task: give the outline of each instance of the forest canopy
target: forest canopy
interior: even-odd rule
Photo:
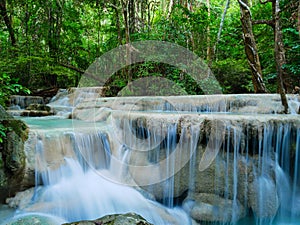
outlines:
[[[300,86],[300,41],[299,30],[300,4],[298,0],[233,0],[93,0],[26,0],[0,0],[0,79],[2,96],[18,92],[27,92],[50,88],[65,88],[77,86],[82,74],[96,58],[116,47],[136,41],[155,40],[172,42],[188,49],[196,54],[206,62],[221,85],[223,93],[280,92],[280,87],[286,93],[291,92],[295,86]],[[172,80],[189,94],[202,94],[201,90],[193,80],[184,72],[172,66],[155,62],[146,62],[135,64],[116,73],[107,85],[113,88],[107,93],[108,97],[114,95],[130,81],[146,76],[161,76]],[[247,39],[248,35],[253,35],[252,39]]]

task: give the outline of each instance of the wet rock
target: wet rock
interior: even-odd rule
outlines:
[[[50,111],[34,110],[22,110],[20,114],[20,116],[29,117],[40,117],[54,115],[54,113]]]
[[[15,208],[22,209],[29,204],[32,200],[35,190],[34,186],[33,188],[30,188],[24,191],[18,192],[15,196],[11,198],[7,198],[6,200],[6,204],[11,208]]]
[[[65,225],[93,225],[97,224],[106,225],[150,225],[152,224],[148,222],[142,217],[141,216],[134,213],[129,213],[125,214],[120,214],[108,215],[98,219],[91,221],[83,221],[68,223],[63,224]]]
[[[186,204],[190,204],[189,209],[190,214],[192,218],[198,221],[222,222],[229,222],[236,221],[245,216],[246,212],[244,207],[240,203],[238,200],[234,201],[229,199],[225,199],[217,195],[205,193],[196,194],[191,198],[192,200],[189,199],[190,197],[184,201],[191,201]]]
[[[1,123],[6,129],[6,136],[7,137],[3,138],[3,143],[0,143],[0,197],[1,195],[0,201],[2,201],[7,197],[22,189],[22,181],[24,177],[26,160],[26,156],[24,150],[24,143],[28,136],[28,129],[26,125],[21,121],[16,119],[11,116],[0,106],[0,117]]]
[[[59,225],[66,221],[59,218],[48,216],[47,215],[35,214],[31,213],[33,214],[26,214],[18,216],[16,218],[9,220],[5,221],[5,225],[31,225],[35,224],[42,225]]]
[[[270,218],[275,217],[279,207],[280,203],[277,192],[277,189],[275,184],[272,178],[268,177],[261,176],[257,178],[251,183],[250,182],[249,195],[249,203],[251,208],[255,214],[257,216],[261,218]]]
[[[105,98],[107,97],[97,98],[100,96],[92,96],[82,97],[81,93],[87,92],[87,90],[76,89],[76,96],[74,93],[70,94],[70,99],[73,99],[73,101],[77,107],[86,108],[94,107],[97,108],[106,107],[115,110],[125,109],[131,111],[136,109],[145,111],[150,110],[173,111],[180,112],[184,111],[203,112],[224,112],[243,113],[266,114],[272,114],[281,113],[283,109],[279,94],[261,94],[217,95],[189,96],[173,96],[161,98],[152,96],[148,97],[136,97],[132,96],[119,98],[115,97]],[[296,98],[299,103],[300,100],[300,96],[286,95],[289,101]],[[291,111],[295,110],[293,105],[289,105]]]
[[[26,110],[35,110],[42,111],[46,111],[50,112],[51,111],[51,107],[48,106],[43,104],[30,104],[27,108],[26,106]]]
[[[53,115],[55,114],[51,111],[51,107],[43,104],[31,104],[24,110],[19,110],[19,112],[14,110],[9,112],[13,115],[16,113],[18,113],[19,116],[30,117],[40,117]]]

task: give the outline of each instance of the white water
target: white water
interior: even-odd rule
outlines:
[[[242,123],[248,118],[243,117],[239,122],[231,121],[229,116],[224,128],[225,138],[218,137],[223,131],[216,133],[211,140],[204,140],[212,137],[201,137],[199,127],[203,120],[198,121],[198,127],[181,127],[181,136],[177,138],[178,121],[169,124],[160,130],[149,129],[142,124],[133,126],[134,120],[128,118],[121,120],[113,130],[108,132],[104,129],[97,130],[99,124],[79,125],[74,124],[64,125],[63,130],[56,127],[64,124],[60,120],[54,121],[54,126],[47,120],[43,126],[39,127],[41,121],[30,123],[37,123],[31,128],[36,129],[37,184],[41,180],[44,186],[37,187],[31,203],[26,206],[23,211],[46,213],[70,222],[79,220],[94,219],[108,214],[134,212],[138,213],[154,224],[190,224],[191,220],[188,215],[189,209],[184,210],[178,206],[174,208],[175,183],[174,176],[180,160],[186,157],[189,161],[188,185],[189,191],[197,189],[195,175],[199,166],[194,153],[200,141],[206,142],[212,156],[210,163],[216,163],[216,169],[225,165],[225,174],[216,170],[212,177],[215,183],[212,193],[223,196],[225,200],[232,200],[232,207],[231,224],[255,224],[259,225],[280,224],[299,224],[300,207],[299,182],[299,174],[300,128],[289,122],[273,123],[272,119],[266,120],[264,116],[260,117],[261,122],[255,125]],[[246,176],[246,181],[252,179],[258,196],[258,207],[251,219],[236,222],[240,207],[239,200],[243,199],[244,207],[248,208],[249,200],[247,193],[249,187],[245,186],[243,191],[238,188],[241,181],[240,162],[253,165],[248,169],[253,171],[250,178]],[[163,195],[160,199],[164,206],[152,200],[151,195],[123,184],[130,184],[157,181],[158,177],[164,177]],[[167,159],[163,169],[149,166],[151,171],[144,169],[135,175],[135,180],[127,180],[126,175],[133,160],[138,159],[134,166],[148,166],[148,158],[155,162],[160,160],[161,155],[166,155]],[[266,209],[275,192],[278,196],[279,206],[277,214],[266,214]],[[147,147],[152,150],[150,157],[146,151]],[[135,150],[145,151],[147,154],[136,153]],[[218,159],[218,155],[224,155],[224,161]],[[255,137],[251,143],[247,136]],[[52,154],[58,154],[60,158],[55,158]],[[213,108],[223,108],[216,104]],[[82,131],[86,127],[90,132]],[[171,117],[172,113],[168,112],[167,116]],[[191,106],[191,110],[199,110]],[[172,110],[167,104],[166,109]],[[225,184],[219,187],[218,183]],[[214,110],[210,108],[209,113]]]
[[[134,212],[140,215],[153,224],[191,224],[191,220],[181,207],[166,207],[142,195],[139,191],[132,187],[126,185],[126,180],[122,183],[122,168],[114,169],[115,165],[110,166],[112,157],[116,162],[118,156],[112,156],[107,136],[103,131],[95,132],[91,131],[92,128],[87,123],[85,128],[79,123],[77,129],[80,127],[81,132],[74,133],[73,128],[69,127],[67,121],[61,119],[64,130],[53,129],[53,122],[57,124],[60,120],[50,120],[39,126],[34,123],[34,119],[28,119],[34,126],[36,134],[31,136],[30,143],[35,143],[36,155],[36,184],[43,183],[43,186],[37,185],[35,193],[32,197],[31,202],[24,204],[18,216],[27,215],[23,212],[34,213],[43,213],[70,222],[82,220],[92,220],[106,215],[113,214]],[[125,157],[120,154],[120,159]]]
[[[130,157],[133,157],[128,147],[138,145],[133,141],[142,141],[136,139],[128,140],[126,146],[120,146],[117,152],[111,147],[116,147],[121,139],[109,140],[113,134],[107,135],[104,130],[97,132],[87,132],[83,130],[84,125],[76,125],[77,131],[63,129],[62,131],[55,132],[35,126],[40,132],[36,147],[38,160],[43,165],[39,176],[45,184],[45,188],[38,188],[32,202],[25,210],[42,212],[57,216],[68,221],[73,221],[98,218],[107,214],[135,212],[141,215],[149,221],[155,224],[189,224],[190,220],[186,212],[179,207],[173,208],[174,186],[174,178],[165,181],[163,203],[166,207],[145,197],[138,191],[133,188],[121,184],[123,179],[124,183],[133,184],[125,178],[126,172]],[[246,128],[246,132],[256,131],[259,138],[250,144],[241,133],[242,127],[234,126],[229,123],[225,128],[227,135],[223,145],[224,150],[222,154],[226,154],[227,175],[223,178],[218,178],[217,173],[214,179],[226,179],[223,187],[225,199],[233,199],[233,206],[232,221],[236,221],[236,213],[240,210],[237,198],[241,190],[237,189],[240,181],[239,160],[250,160],[252,154],[258,154],[257,164],[253,164],[253,169],[255,175],[259,207],[257,212],[262,218],[257,217],[254,223],[258,225],[277,224],[281,221],[292,224],[297,224],[299,212],[299,197],[297,184],[299,169],[298,165],[299,157],[295,156],[294,178],[289,176],[290,165],[285,158],[289,156],[292,149],[291,142],[297,143],[294,151],[299,152],[300,129],[292,131],[292,123],[274,125],[271,121],[262,125]],[[189,157],[190,161],[189,168],[189,187],[193,191],[195,183],[194,178],[196,163],[194,152],[201,134],[197,130],[185,127],[182,128],[180,140],[176,139],[176,126],[169,126],[167,130],[166,138],[151,158],[153,162],[160,159],[155,155],[163,151],[167,156],[173,153],[175,148],[189,149]],[[268,203],[268,199],[272,199],[273,188],[277,189],[280,206],[276,217],[265,218],[265,209]],[[50,152],[53,146],[69,156],[64,158],[62,166],[53,170],[58,165],[53,166],[45,153]],[[160,137],[158,133],[147,131],[137,135],[150,142]],[[171,157],[166,166],[166,175],[174,174],[176,159]],[[130,132],[128,125],[123,127],[123,132]],[[273,179],[274,167],[276,174],[276,187]],[[185,139],[189,132],[194,135],[189,139]],[[245,207],[249,200],[245,194]],[[73,154],[66,154],[69,149],[73,150]],[[120,166],[115,162],[126,162]],[[147,142],[142,145],[147,147]],[[216,194],[220,191],[216,188]],[[127,138],[131,137],[127,134]]]
[[[68,221],[75,221],[91,219],[95,219],[110,214],[134,212],[141,215],[150,222],[157,224],[190,224],[189,220],[184,211],[178,208],[169,209],[159,204],[145,198],[141,193],[130,187],[112,182],[113,178],[109,179],[106,178],[112,176],[108,170],[97,170],[89,169],[85,172],[79,162],[73,159],[65,158],[65,164],[57,172],[59,178],[45,187],[37,190],[33,204],[29,206],[26,210],[36,210],[58,216]]]

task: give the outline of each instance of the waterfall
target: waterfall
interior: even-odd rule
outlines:
[[[233,224],[238,225],[251,224],[263,225],[298,224],[300,216],[300,181],[299,176],[300,126],[298,114],[284,115],[278,114],[282,108],[278,104],[278,96],[268,95],[259,99],[248,96],[227,96],[223,98],[207,96],[185,98],[184,96],[164,98],[101,98],[91,104],[88,99],[100,94],[94,90],[83,97],[74,93],[70,96],[63,96],[66,107],[72,99],[77,103],[72,115],[73,121],[54,117],[43,120],[23,119],[29,124],[31,131],[26,156],[34,156],[36,176],[36,187],[30,202],[23,204],[20,211],[46,213],[70,221],[93,219],[109,214],[134,212],[139,214],[153,224]],[[271,106],[264,106],[264,101],[273,102]],[[253,114],[259,104],[259,113]],[[54,98],[53,105],[60,100]],[[298,108],[293,104],[294,109]]]
[[[294,119],[283,122],[276,116],[267,117],[260,121],[251,115],[240,120],[233,115],[206,115],[195,118],[190,115],[178,115],[167,113],[163,116],[155,113],[147,117],[145,113],[133,113],[126,115],[116,111],[105,126],[86,127],[78,125],[68,130],[63,129],[60,133],[56,131],[39,131],[36,143],[37,180],[42,180],[45,188],[37,186],[33,205],[26,210],[35,209],[34,205],[45,205],[45,211],[40,208],[41,212],[50,212],[69,221],[92,219],[107,214],[133,212],[139,213],[154,224],[169,224],[169,217],[178,217],[177,221],[178,225],[184,220],[188,224],[187,213],[195,220],[209,220],[227,223],[236,223],[246,214],[252,212],[256,219],[256,224],[269,224],[276,218],[280,220],[288,217],[291,222],[299,215],[299,171],[298,160],[300,131],[299,124]],[[65,202],[72,202],[72,207],[68,209]],[[76,195],[76,201],[72,200]],[[185,210],[181,209],[181,204]]]
[[[22,210],[29,212],[47,213],[57,217],[62,218],[66,221],[74,221],[91,219],[95,219],[109,214],[135,212],[141,215],[149,221],[155,224],[189,224],[190,220],[182,209],[176,207],[168,208],[144,196],[141,192],[126,184],[126,180],[122,183],[124,177],[120,177],[120,171],[114,171],[111,164],[114,160],[122,162],[124,156],[112,155],[110,141],[105,131],[92,132],[88,129],[77,132],[65,130],[55,132],[38,130],[30,142],[35,143],[36,155],[36,183],[44,186],[37,185],[34,194],[30,203],[25,206]]]
[[[42,97],[36,96],[28,96],[12,95],[10,98],[10,108],[13,109],[24,109],[31,104],[44,104],[44,99]]]

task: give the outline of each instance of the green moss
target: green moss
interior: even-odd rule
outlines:
[[[112,225],[152,225],[151,223],[147,222],[144,218],[137,214],[133,213],[128,213],[124,214],[120,214],[108,215],[98,219],[91,221],[83,221],[68,223],[63,224],[65,225],[91,225],[95,224]]]
[[[26,162],[26,156],[24,150],[24,143],[28,137],[28,128],[26,124],[22,121],[16,119],[5,112],[1,106],[0,108],[0,118],[1,124],[4,129],[2,129],[4,132],[2,143],[0,143],[0,188],[2,188],[8,192],[12,193],[13,190],[10,188],[18,189],[24,176],[24,170]]]
[[[23,141],[27,140],[28,136],[28,128],[26,124],[22,121],[21,120],[17,120],[13,119],[15,120],[9,120],[7,126],[10,131],[14,131],[20,138],[21,136],[22,141],[25,142]]]

